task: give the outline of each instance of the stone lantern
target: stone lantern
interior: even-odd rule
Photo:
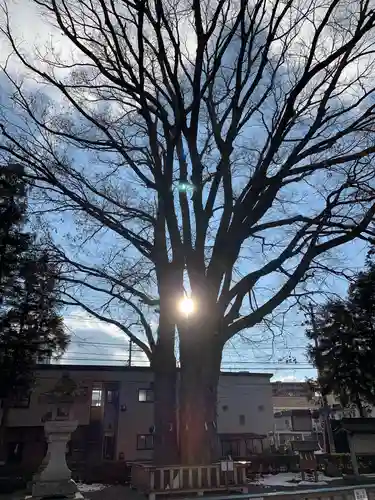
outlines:
[[[48,448],[39,473],[34,478],[32,489],[32,497],[36,498],[57,497],[64,497],[71,498],[75,497],[78,491],[77,486],[71,477],[71,472],[66,463],[66,455],[67,445],[70,440],[72,434],[76,429],[78,425],[78,421],[73,419],[72,410],[73,405],[80,397],[80,393],[74,380],[70,378],[69,374],[64,374],[52,390],[41,395],[41,402],[47,403],[51,408],[48,414],[49,418],[45,421],[44,428],[48,444]]]

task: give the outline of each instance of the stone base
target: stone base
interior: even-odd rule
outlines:
[[[55,497],[60,498],[64,497],[67,498],[75,498],[78,492],[78,488],[75,482],[71,478],[70,480],[50,481],[44,480],[40,480],[34,483],[32,487],[32,498],[40,499],[48,497],[49,498]]]

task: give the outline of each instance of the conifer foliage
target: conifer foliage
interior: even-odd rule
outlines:
[[[366,417],[366,404],[375,405],[375,365],[374,361],[375,337],[374,333],[375,317],[375,263],[368,261],[366,269],[358,275],[349,288],[347,298],[343,300],[328,301],[317,311],[307,330],[307,337],[315,342],[309,349],[308,355],[318,370],[319,376],[319,384],[323,394],[332,393],[337,396],[343,406],[353,406],[357,407],[361,416]]]
[[[0,387],[0,397],[4,409],[8,408],[14,401],[24,397],[30,389],[35,365],[39,360],[61,355],[66,348],[68,340],[62,318],[58,312],[58,274],[51,263],[47,253],[33,235],[25,231],[26,201],[26,189],[21,170],[18,166],[7,166],[0,169]],[[3,411],[3,426],[7,412]]]

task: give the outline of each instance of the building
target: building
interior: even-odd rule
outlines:
[[[283,446],[287,446],[290,441],[316,439],[323,445],[323,432],[321,419],[318,411],[319,405],[316,399],[312,398],[311,392],[305,382],[276,382],[272,384],[272,398],[274,413],[274,424],[272,432],[273,443],[276,448]]]
[[[41,462],[46,449],[43,427],[43,423],[49,416],[51,409],[42,396],[53,388],[65,372],[78,383],[83,396],[73,405],[72,414],[80,423],[73,436],[69,446],[68,457],[73,463],[98,464],[105,462],[119,462],[146,461],[152,459],[153,447],[153,374],[150,368],[140,367],[100,366],[67,366],[46,364],[38,366],[35,384],[29,397],[17,402],[9,412],[6,436],[8,451],[7,462],[21,464],[28,469],[35,470]],[[221,373],[218,392],[217,424],[222,456],[230,454],[235,458],[262,451],[268,444],[268,436],[273,424],[272,392],[269,374],[235,373]]]

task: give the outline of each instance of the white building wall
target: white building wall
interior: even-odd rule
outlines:
[[[262,435],[266,435],[273,430],[273,417],[272,394],[269,375],[259,376],[252,374],[244,375],[235,374],[231,375],[221,375],[218,388],[218,433],[222,434],[237,433],[252,433]]]

